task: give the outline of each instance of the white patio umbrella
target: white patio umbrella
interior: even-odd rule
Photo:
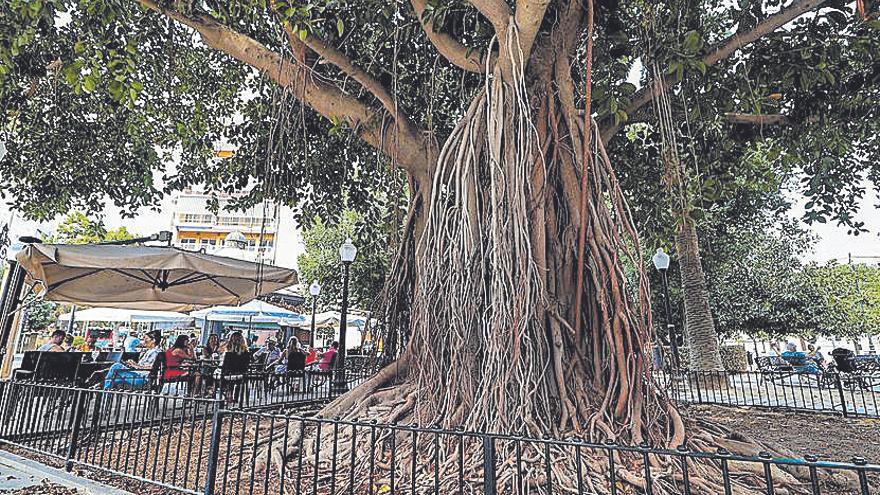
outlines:
[[[217,306],[191,312],[190,317],[210,321],[263,323],[276,323],[283,326],[295,326],[305,321],[304,316],[277,306],[258,300],[253,300],[240,306]]]
[[[294,270],[169,247],[107,245],[76,245],[30,244],[15,257],[27,272],[29,280],[41,282],[45,289],[44,299],[81,305],[132,309],[182,311],[216,305],[239,305],[257,297],[297,282],[297,275]]]
[[[72,315],[75,322],[111,322],[134,323],[170,323],[186,325],[192,322],[194,318],[183,313],[168,311],[159,311],[131,310],[116,308],[90,308],[62,314],[58,318],[60,321],[69,322]]]

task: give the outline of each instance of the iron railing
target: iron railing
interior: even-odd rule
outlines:
[[[809,373],[777,372],[725,372],[679,371],[657,375],[674,400],[685,403],[745,406],[809,412],[836,413],[848,417],[880,418],[880,375],[861,375],[857,376],[835,372]]]
[[[0,442],[65,461],[69,469],[79,464],[186,493],[212,494],[421,494],[595,493],[622,494],[793,493],[841,495],[880,493],[880,467],[857,458],[849,462],[827,462],[815,456],[776,459],[769,454],[739,455],[723,450],[708,452],[591,442],[581,439],[534,438],[412,425],[380,424],[369,421],[350,421],[224,408],[224,400],[202,399],[144,393],[77,389],[26,383],[0,382]],[[716,474],[707,481],[705,472]]]

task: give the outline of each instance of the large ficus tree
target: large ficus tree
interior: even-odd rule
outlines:
[[[703,446],[708,442],[751,453],[754,446],[728,441],[706,431],[688,437],[678,411],[645,378],[644,344],[652,339],[647,287],[639,238],[617,175],[629,165],[617,151],[614,138],[628,121],[662,118],[665,150],[674,150],[685,133],[677,103],[663,100],[677,94],[679,80],[702,81],[689,98],[732,102],[748,121],[763,119],[756,89],[732,77],[744,67],[813,72],[805,57],[779,67],[763,62],[766,51],[801,50],[801,36],[825,44],[809,24],[834,22],[849,51],[864,53],[876,64],[876,18],[856,18],[849,6],[813,0],[742,2],[736,9],[721,1],[663,3],[578,0],[245,1],[91,0],[10,0],[1,6],[0,87],[10,159],[3,163],[4,192],[21,201],[18,207],[33,216],[49,216],[73,205],[96,210],[107,197],[125,209],[154,204],[158,187],[152,175],[171,157],[180,162],[162,178],[168,189],[203,183],[211,190],[250,190],[243,202],[277,197],[305,210],[322,209],[345,183],[347,197],[368,197],[381,168],[404,173],[409,207],[385,292],[388,331],[407,343],[396,363],[322,411],[323,416],[370,417],[386,422],[409,421],[533,435],[577,435],[639,443]],[[710,492],[721,492],[715,466],[695,465],[690,478]],[[617,468],[620,481],[639,485],[634,458],[623,457]],[[602,486],[608,464],[590,456],[586,475]],[[213,161],[213,148],[223,139],[238,147],[232,160]],[[575,476],[574,458],[563,456],[554,468],[567,483]],[[653,480],[654,493],[676,491],[672,475]],[[641,90],[627,79],[637,59],[644,65]],[[271,459],[282,464],[287,453],[276,441]],[[836,202],[813,187],[819,206]],[[451,456],[435,471],[455,472]],[[468,449],[466,463],[477,466],[480,456]],[[735,489],[746,494],[750,477],[743,477]],[[541,475],[531,474],[539,491],[548,481]],[[876,149],[876,141],[861,140],[852,145]],[[703,119],[729,118],[715,108]],[[824,169],[820,182],[836,175]],[[309,443],[321,438],[306,430]]]

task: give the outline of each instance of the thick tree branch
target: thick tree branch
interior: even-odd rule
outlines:
[[[515,19],[515,23],[519,30],[520,44],[524,59],[528,60],[529,56],[539,28],[543,20],[547,8],[549,4],[549,0],[517,0],[516,4]]]
[[[379,100],[388,112],[397,118],[399,110],[388,89],[372,76],[362,69],[354,64],[349,57],[339,50],[329,45],[323,40],[310,33],[302,40],[294,34],[289,21],[278,15],[279,19],[296,59],[302,63],[305,61],[304,54],[307,47],[354,79],[366,90]],[[271,4],[273,10],[278,14],[274,0]]]
[[[365,141],[395,159],[402,168],[418,176],[425,175],[436,158],[436,146],[409,120],[400,115],[388,125],[381,109],[372,107],[332,85],[316,80],[309,75],[307,67],[267,48],[255,40],[219,23],[207,15],[190,16],[177,11],[163,8],[153,0],[137,0],[140,4],[197,31],[206,45],[222,52],[264,73],[278,84],[290,90],[294,96],[328,119],[338,119],[348,123],[354,132]]]
[[[496,32],[500,37],[506,30],[509,20],[513,13],[507,4],[504,0],[470,0],[470,3],[485,17],[491,22]]]
[[[767,35],[803,14],[819,7],[828,0],[795,0],[791,4],[765,19],[748,32],[734,34],[711,50],[701,60],[706,66],[710,66],[730,56],[740,49]],[[657,85],[652,82],[648,84],[635,94],[632,102],[625,110],[628,115],[633,116],[643,107],[653,100]],[[601,132],[603,141],[607,143],[622,127],[622,123],[615,124],[605,121]],[[679,82],[678,77],[664,77],[664,83],[660,86],[667,88]]]
[[[791,121],[788,116],[777,114],[755,114],[733,113],[725,113],[725,118],[730,122],[736,124],[759,125],[788,125]]]
[[[485,66],[477,50],[472,49],[464,45],[445,33],[439,32],[434,30],[432,21],[424,18],[424,12],[427,6],[427,0],[411,0],[412,7],[419,22],[422,26],[429,40],[443,57],[455,65],[465,70],[476,73],[481,73],[485,72]]]

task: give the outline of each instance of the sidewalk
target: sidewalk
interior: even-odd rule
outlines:
[[[55,494],[64,495],[73,494],[112,495],[133,495],[130,493],[73,475],[62,470],[50,467],[28,459],[0,450],[0,493],[43,494]]]

